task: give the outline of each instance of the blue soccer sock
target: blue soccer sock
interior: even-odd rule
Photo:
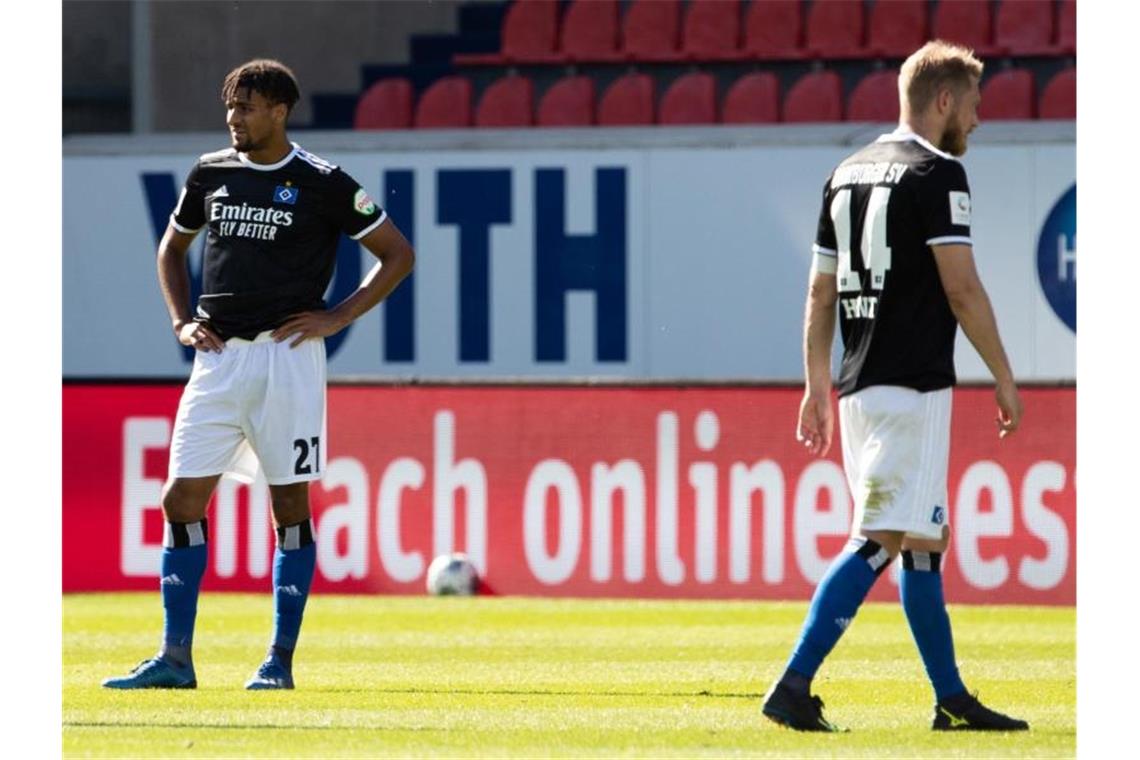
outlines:
[[[781,682],[798,692],[806,692],[820,665],[852,621],[859,607],[879,576],[889,565],[892,556],[882,547],[870,539],[856,537],[850,541],[844,551],[833,562],[814,593],[801,633]]]
[[[207,522],[204,517],[201,521],[190,523],[165,523],[160,586],[164,610],[164,632],[161,653],[164,658],[184,666],[192,665],[191,650],[200,585],[207,563]]]
[[[291,666],[292,652],[295,648],[315,567],[316,549],[311,519],[300,523],[277,528],[277,543],[273,571],[275,610],[275,627],[271,646],[287,668]]]
[[[900,598],[912,633],[938,701],[967,692],[960,677],[956,663],[950,621],[945,606],[940,568],[942,554],[912,551],[902,551],[903,570],[900,575]]]

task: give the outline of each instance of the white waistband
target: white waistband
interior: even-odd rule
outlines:
[[[236,337],[231,338],[226,341],[226,346],[238,346],[269,342],[273,342],[272,331],[267,330],[260,333],[252,340],[247,340],[242,338]]]

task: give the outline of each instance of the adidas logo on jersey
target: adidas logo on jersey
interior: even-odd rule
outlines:
[[[277,586],[276,589],[280,592],[290,596],[297,597],[303,596],[302,592],[294,585],[289,585],[287,586]]]
[[[216,198],[229,197],[228,188],[224,185],[206,196],[207,199]]]
[[[167,586],[184,586],[183,581],[179,578],[177,574],[172,573],[172,574],[161,577],[160,585]]]

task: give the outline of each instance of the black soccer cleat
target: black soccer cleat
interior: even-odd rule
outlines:
[[[1029,730],[1027,721],[1013,718],[989,709],[980,702],[975,695],[965,694],[937,703],[931,729],[938,731],[1016,731]]]
[[[765,698],[762,708],[762,713],[775,723],[798,731],[841,732],[845,731],[824,718],[822,714],[823,702],[819,696],[797,693],[777,682],[769,691]]]

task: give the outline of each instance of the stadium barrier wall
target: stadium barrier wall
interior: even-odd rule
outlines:
[[[802,307],[823,182],[836,163],[883,130],[877,126],[814,127],[444,131],[440,134],[296,133],[301,145],[343,166],[384,206],[418,249],[416,272],[383,305],[328,341],[331,376],[382,379],[582,378],[799,381]],[[174,343],[155,277],[153,255],[185,176],[200,153],[224,146],[223,135],[72,140],[64,143],[63,369],[67,377],[181,378],[188,374],[191,354]],[[964,159],[971,183],[976,257],[1019,379],[1075,381],[1076,206],[1074,125],[982,125]],[[372,257],[343,237],[329,299],[337,301],[356,288]],[[989,380],[983,363],[965,340],[959,340],[956,360],[961,379]],[[191,265],[196,283],[204,234],[192,249]]]
[[[851,509],[837,442],[825,460],[809,457],[792,437],[801,390],[789,387],[515,386],[392,387],[335,385],[329,391],[329,447],[325,476],[312,490],[318,545],[316,592],[422,594],[426,567],[435,554],[465,550],[480,570],[489,593],[558,596],[806,599],[845,540]],[[992,389],[959,387],[954,394],[949,506],[954,539],[944,568],[948,599],[956,603],[1075,604],[1075,389],[1025,388],[1025,424],[1014,437],[998,440]],[[63,591],[158,590],[162,527],[160,495],[180,385],[125,385],[68,383],[63,387]],[[223,479],[209,511],[210,556],[205,589],[260,592],[269,589],[273,544],[267,488],[262,480],[248,486]],[[894,600],[897,568],[871,598]]]

